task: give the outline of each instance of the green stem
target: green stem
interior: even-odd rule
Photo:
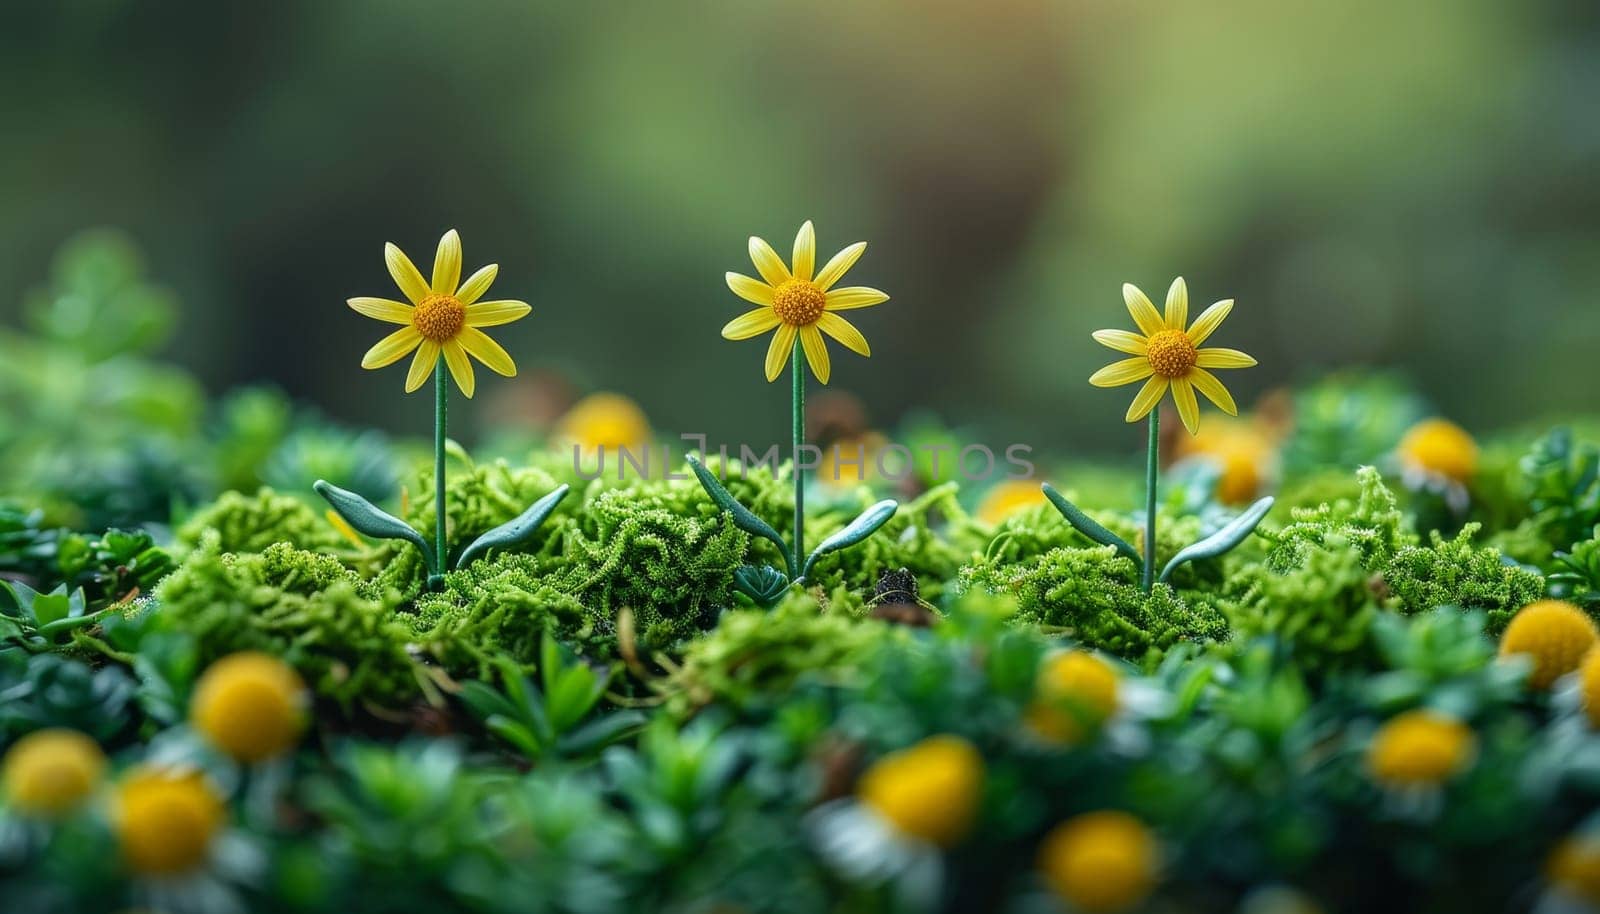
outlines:
[[[803,558],[804,476],[801,466],[800,448],[804,442],[805,431],[804,427],[805,365],[800,344],[797,339],[792,352],[792,374],[793,382],[792,405],[792,424],[793,438],[792,461],[794,481],[794,531],[791,566],[791,574],[798,574]]]
[[[435,470],[436,506],[435,579],[429,583],[436,587],[442,582],[442,576],[446,567],[446,516],[445,449],[447,422],[447,399],[448,383],[445,360],[441,356],[436,362],[435,377],[436,410],[435,415]]]
[[[1145,592],[1149,593],[1153,588],[1155,571],[1157,508],[1157,484],[1159,437],[1159,409],[1152,409],[1148,423],[1149,428],[1146,481],[1147,485],[1146,516],[1142,585]]]

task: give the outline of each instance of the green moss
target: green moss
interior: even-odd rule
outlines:
[[[1356,550],[1365,568],[1382,568],[1402,547],[1416,543],[1392,492],[1385,486],[1377,470],[1369,466],[1356,471],[1361,494],[1353,501],[1344,499],[1310,508],[1296,508],[1291,511],[1292,521],[1277,532],[1258,530],[1258,534],[1271,543],[1264,560],[1269,568],[1280,573],[1287,573],[1303,565],[1308,548],[1325,546],[1331,541]]]
[[[459,450],[454,463],[446,472],[446,535],[451,560],[480,535],[516,517],[560,484],[553,474],[537,467],[513,468],[503,460],[473,465]],[[379,577],[385,587],[393,587],[409,600],[420,595],[428,574],[422,553],[412,544],[391,542],[383,546],[385,560]],[[419,473],[405,491],[403,518],[431,543],[434,536],[436,516],[433,474],[430,468]],[[582,503],[581,487],[567,496],[531,541],[520,548],[519,552],[538,552],[558,541],[560,530],[571,524]]]
[[[178,529],[177,537],[180,543],[192,547],[199,543],[207,531],[215,531],[220,552],[258,553],[277,543],[289,543],[303,549],[324,552],[346,548],[351,545],[322,517],[302,500],[262,487],[253,495],[236,492],[225,493],[210,505],[196,513]]]
[[[1475,548],[1470,541],[1479,528],[1476,523],[1466,525],[1455,538],[1447,540],[1436,531],[1431,536],[1431,546],[1411,545],[1402,547],[1383,569],[1383,580],[1403,611],[1409,613],[1423,612],[1441,606],[1486,610],[1488,620],[1486,630],[1493,635],[1501,631],[1519,608],[1543,596],[1544,580],[1542,576],[1523,567],[1506,562],[1498,548]]]
[[[924,600],[939,602],[946,584],[983,543],[982,533],[975,528],[957,501],[959,485],[953,482],[939,485],[907,504],[901,506],[894,517],[872,536],[848,549],[821,557],[806,581],[830,592],[841,587],[869,597],[875,590],[879,577],[885,572],[904,568],[916,577]],[[840,513],[823,518],[824,523],[807,528],[811,546],[846,523],[855,515]]]
[[[1258,564],[1245,569],[1231,585],[1237,596],[1225,603],[1235,639],[1240,642],[1270,636],[1285,642],[1298,668],[1316,675],[1362,663],[1371,656],[1371,624],[1380,607],[1372,585],[1375,577],[1362,564],[1360,554],[1336,534],[1330,534],[1321,545],[1307,545],[1299,550],[1300,565],[1283,571],[1274,571]]]
[[[671,706],[680,715],[715,701],[742,708],[766,700],[781,700],[797,679],[812,672],[842,674],[871,647],[896,634],[893,627],[871,620],[856,619],[842,612],[824,610],[810,594],[793,591],[771,610],[737,610],[724,613],[715,629],[689,646],[682,665],[669,680],[674,691]]]
[[[1164,651],[1180,641],[1225,640],[1228,635],[1226,621],[1212,599],[1192,591],[1182,592],[1160,583],[1148,595],[1141,591],[1136,565],[1110,547],[1058,548],[1024,562],[1000,563],[981,562],[962,569],[959,583],[963,591],[979,588],[990,593],[1015,598],[1018,608],[1016,619],[1059,630],[1089,646],[1117,654],[1134,662],[1150,665],[1158,662]]]
[[[473,563],[470,567],[445,575],[445,591],[421,595],[412,613],[400,615],[415,629],[417,639],[454,672],[469,671],[478,678],[488,678],[491,670],[490,657],[506,655],[524,664],[535,661],[543,635],[547,630],[572,643],[587,644],[591,639],[594,624],[578,597],[562,591],[544,574],[550,560],[528,555],[512,554]]]
[[[599,489],[581,506],[581,514],[560,519],[553,533],[542,533],[531,553],[498,553],[448,577],[445,592],[418,596],[414,624],[422,637],[456,641],[441,648],[457,658],[502,649],[522,660],[532,660],[539,633],[547,626],[594,657],[614,657],[616,616],[624,606],[632,610],[639,647],[647,651],[671,647],[714,626],[718,610],[732,603],[732,573],[749,558],[750,537],[733,525],[692,480],[650,480],[623,488]]]
[[[240,650],[259,650],[285,657],[316,691],[348,707],[360,698],[387,705],[410,700],[417,694],[418,684],[406,646],[412,631],[394,618],[394,594],[379,592],[333,558],[275,543],[259,553],[222,552],[218,533],[203,532],[199,546],[155,591],[160,625],[195,637],[203,664]]]

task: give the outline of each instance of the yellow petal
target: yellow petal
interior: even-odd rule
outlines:
[[[1179,331],[1184,331],[1187,324],[1188,300],[1188,294],[1185,280],[1180,276],[1174,280],[1167,294],[1165,309],[1165,319],[1167,328]]]
[[[461,343],[457,340],[450,340],[442,345],[443,354],[450,373],[465,396],[470,400],[475,392],[475,378],[473,368]]]
[[[1089,383],[1098,387],[1114,387],[1128,384],[1150,377],[1154,371],[1148,360],[1142,356],[1118,361],[1095,372],[1089,379]]]
[[[870,357],[870,346],[865,338],[856,327],[843,318],[835,314],[824,312],[817,322],[815,326],[853,351],[865,357]]]
[[[1187,332],[1192,343],[1198,346],[1217,329],[1230,312],[1234,304],[1234,300],[1224,300],[1215,303],[1204,311],[1189,328]]]
[[[775,311],[770,306],[751,310],[728,322],[721,331],[723,337],[730,340],[739,340],[748,339],[775,327],[781,322]]]
[[[470,304],[465,311],[465,324],[470,327],[482,327],[502,325],[520,319],[531,312],[531,308],[527,303],[514,300],[497,300]]]
[[[493,371],[505,377],[515,376],[516,372],[515,364],[507,352],[497,343],[487,335],[477,328],[468,326],[463,328],[457,338],[462,347]]]
[[[498,264],[490,264],[473,273],[466,281],[462,283],[455,296],[462,305],[471,305],[484,295],[497,276],[498,270]]]
[[[421,387],[436,368],[440,352],[439,344],[433,341],[424,339],[420,345],[409,369],[406,381],[405,392],[410,393]]]
[[[793,249],[793,273],[796,279],[811,281],[815,262],[816,247],[813,223],[808,219],[802,226],[797,234]]]
[[[1191,435],[1197,434],[1199,415],[1199,410],[1193,387],[1187,378],[1176,378],[1171,381],[1174,400],[1182,422]]]
[[[815,325],[803,327],[799,329],[801,343],[807,360],[813,372],[821,383],[826,385],[831,375],[831,365],[824,339]]]
[[[1134,285],[1124,283],[1123,292],[1126,305],[1136,324],[1146,337],[1151,336],[1166,328],[1161,315],[1143,292]]]
[[[459,234],[453,229],[445,233],[439,241],[433,269],[431,289],[435,294],[448,295],[456,292],[460,277],[462,254]]]
[[[859,259],[867,246],[867,242],[857,242],[846,247],[833,256],[823,267],[813,281],[824,293],[842,277],[845,272]]]
[[[773,335],[766,358],[765,371],[768,381],[775,381],[780,374],[794,347],[796,335],[795,327],[782,323]]]
[[[755,304],[766,305],[770,306],[773,302],[774,294],[773,288],[765,283],[747,276],[729,271],[725,276],[728,287],[738,296]]]
[[[749,240],[749,251],[751,258],[759,273],[769,285],[776,287],[792,279],[789,271],[779,256],[767,242],[760,238],[752,236]]]
[[[888,300],[889,295],[879,290],[868,287],[845,287],[829,291],[825,295],[825,309],[829,311],[839,311],[857,309],[872,306]]]
[[[1196,366],[1204,368],[1243,368],[1252,367],[1258,363],[1255,359],[1242,351],[1226,348],[1199,349],[1196,355]]]
[[[1217,377],[1204,369],[1194,367],[1187,376],[1192,385],[1228,415],[1238,416],[1237,407],[1230,393]]]
[[[363,368],[372,369],[382,368],[399,360],[416,347],[424,339],[415,327],[407,326],[386,336],[371,348],[364,356],[361,363]]]
[[[430,292],[428,285],[410,259],[394,244],[388,242],[385,246],[385,258],[387,267],[398,287],[407,298],[414,304],[418,303],[428,296]]]
[[[1147,351],[1147,343],[1144,337],[1128,331],[1111,329],[1095,331],[1092,335],[1095,340],[1105,346],[1114,350],[1135,355],[1144,355]]]
[[[346,300],[349,307],[361,314],[382,321],[399,324],[410,324],[412,319],[413,306],[388,299],[365,297],[358,297]]]
[[[1144,385],[1131,404],[1125,416],[1127,422],[1135,422],[1145,417],[1152,409],[1156,407],[1168,388],[1169,382],[1165,376],[1153,375]]]

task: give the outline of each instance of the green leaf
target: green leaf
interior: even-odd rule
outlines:
[[[360,495],[338,487],[319,479],[313,487],[351,527],[364,534],[385,539],[397,539],[409,542],[416,546],[422,553],[430,573],[435,573],[433,553],[420,533],[401,520],[375,506]]]
[[[1258,500],[1236,518],[1211,535],[1179,551],[1167,564],[1160,573],[1158,580],[1164,583],[1178,567],[1187,562],[1214,557],[1228,552],[1250,535],[1274,504],[1274,498],[1269,496]]]
[[[708,496],[720,507],[731,514],[734,524],[747,532],[767,539],[775,544],[791,566],[788,570],[792,577],[795,573],[788,547],[775,529],[740,503],[698,459],[691,455],[686,458]]]
[[[0,589],[10,594],[18,609],[18,619],[32,621],[35,617],[34,604],[41,594],[22,582],[0,578]]]
[[[804,579],[809,573],[817,560],[826,554],[846,548],[860,542],[883,526],[898,510],[898,502],[887,498],[869,507],[843,528],[822,541],[806,559],[799,578]]]
[[[745,594],[763,608],[770,608],[779,600],[790,584],[788,576],[781,571],[771,566],[745,564],[733,571],[733,582],[736,589]]]
[[[1073,527],[1095,542],[1105,545],[1113,546],[1119,553],[1133,560],[1136,566],[1142,569],[1143,563],[1142,558],[1134,547],[1118,536],[1092,519],[1080,509],[1062,496],[1054,487],[1047,483],[1043,483],[1041,488],[1047,498]]]
[[[649,719],[642,711],[629,709],[616,712],[597,719],[563,736],[557,743],[559,753],[569,756],[582,756],[598,750],[642,728]]]
[[[481,535],[466,548],[456,562],[456,569],[465,568],[471,561],[495,548],[511,548],[525,542],[533,536],[570,491],[570,485],[563,484],[536,502],[516,518]]]

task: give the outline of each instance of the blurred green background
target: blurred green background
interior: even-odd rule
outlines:
[[[1475,0],[1189,3],[878,0],[846,4],[680,2],[609,4],[369,0],[245,3],[67,0],[0,5],[0,323],[15,325],[25,291],[46,281],[53,251],[85,226],[123,227],[146,249],[148,271],[177,294],[184,315],[166,352],[214,391],[267,380],[339,420],[421,435],[431,423],[428,394],[402,395],[404,367],[365,372],[356,363],[386,329],[344,307],[349,295],[393,295],[381,248],[391,239],[423,263],[444,228],[461,229],[468,268],[500,262],[496,296],[529,300],[535,315],[498,333],[523,370],[517,382],[489,379],[473,404],[452,411],[464,438],[539,413],[551,390],[620,389],[641,402],[658,428],[760,443],[785,438],[787,387],[761,380],[764,342],[726,343],[717,330],[745,307],[723,285],[724,270],[749,271],[744,239],[758,233],[785,251],[802,219],[816,220],[821,257],[856,239],[872,243],[849,280],[889,290],[892,302],[856,315],[875,352],[869,361],[835,348],[834,387],[861,393],[879,425],[923,405],[998,439],[1086,452],[1130,449],[1143,431],[1120,423],[1129,396],[1089,388],[1086,376],[1114,356],[1088,339],[1093,328],[1129,325],[1118,288],[1131,280],[1158,298],[1176,273],[1186,276],[1197,307],[1231,296],[1239,305],[1214,341],[1256,354],[1262,366],[1228,376],[1240,400],[1341,366],[1390,366],[1410,375],[1442,412],[1477,428],[1593,406],[1594,356],[1600,341],[1600,13],[1596,3]]]

